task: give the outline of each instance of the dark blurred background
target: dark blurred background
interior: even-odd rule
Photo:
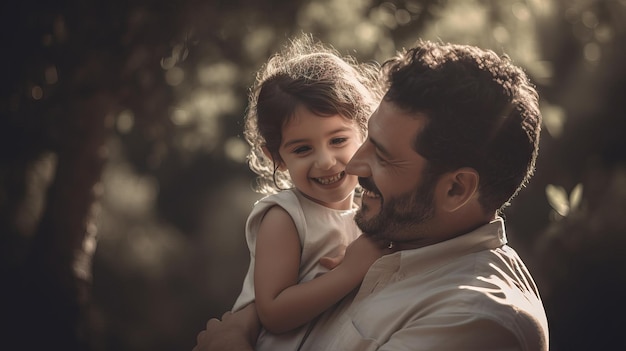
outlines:
[[[48,1],[25,0],[1,4],[0,163],[0,303],[2,320],[0,350],[42,350],[145,351],[190,350],[205,322],[231,308],[248,265],[243,229],[245,219],[258,195],[251,190],[253,176],[245,164],[247,147],[240,133],[247,91],[259,66],[293,36],[305,31],[362,61],[381,61],[420,38],[478,45],[508,55],[528,72],[539,90],[544,121],[540,155],[535,178],[506,211],[509,239],[534,273],[547,309],[551,334],[551,350],[626,350],[623,334],[626,288],[626,150],[626,0],[502,0],[396,1],[352,0],[296,1],[290,0],[168,1],[114,0]]]

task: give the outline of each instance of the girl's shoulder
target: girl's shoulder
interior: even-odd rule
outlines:
[[[282,207],[290,206],[289,207],[299,205],[299,200],[297,195],[294,189],[286,189],[277,193],[268,195],[258,200],[254,205],[254,207],[262,206],[264,207],[278,205]]]

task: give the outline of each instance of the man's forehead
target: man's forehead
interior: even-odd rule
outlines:
[[[417,114],[408,113],[388,102],[382,102],[377,109],[372,115],[369,121],[369,139],[377,148],[389,154],[402,154],[408,152],[415,153],[413,146],[415,139],[423,128],[426,122],[426,118]]]

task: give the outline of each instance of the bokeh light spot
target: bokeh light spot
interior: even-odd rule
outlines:
[[[170,117],[172,121],[175,125],[184,125],[188,124],[191,120],[189,113],[186,110],[178,108],[173,111],[171,117]]]
[[[512,5],[511,9],[513,13],[513,14],[518,20],[522,21],[526,21],[530,19],[531,15],[526,5],[522,3],[518,2]]]
[[[47,84],[54,84],[58,82],[58,75],[57,70],[55,66],[51,66],[47,68],[46,69],[44,73],[45,77],[45,79]]]
[[[237,162],[243,163],[246,161],[246,157],[248,153],[249,149],[248,145],[240,139],[235,137],[231,137],[226,140],[224,147],[224,152],[228,158]]]
[[[509,41],[510,36],[508,30],[503,26],[495,26],[493,30],[493,33],[494,39],[500,43],[505,43]]]
[[[227,62],[221,62],[215,64],[202,66],[198,68],[198,80],[201,84],[206,86],[215,85],[232,85],[238,80],[238,69],[233,63]]]
[[[410,11],[408,11],[404,9],[400,9],[395,13],[395,17],[398,24],[403,25],[409,24],[411,20],[411,16],[409,12]]]
[[[116,126],[118,131],[123,134],[127,133],[131,131],[134,125],[134,115],[132,111],[127,109],[127,110],[122,111],[118,116]]]
[[[161,59],[161,67],[166,70],[168,70],[174,67],[176,63],[176,59],[172,57],[166,57]]]
[[[43,89],[39,86],[33,86],[31,90],[31,95],[33,99],[38,100],[42,99],[43,97]]]
[[[582,22],[586,27],[591,28],[595,28],[599,23],[599,21],[595,13],[591,11],[585,11],[584,13],[583,11],[581,18]]]
[[[166,83],[172,86],[177,86],[183,82],[184,80],[184,72],[181,68],[177,67],[174,67],[166,71],[165,76]]]
[[[600,25],[595,28],[594,32],[594,36],[597,41],[603,43],[608,43],[612,41],[614,36],[614,34],[613,30],[610,26],[606,25]]]
[[[561,136],[566,119],[566,115],[564,110],[562,107],[546,103],[544,103],[541,107],[542,116],[544,125],[549,134],[555,138],[559,138]]]
[[[600,60],[601,54],[601,50],[600,46],[596,43],[594,42],[590,42],[592,43],[588,43],[584,46],[583,53],[585,59],[590,62],[596,62]]]

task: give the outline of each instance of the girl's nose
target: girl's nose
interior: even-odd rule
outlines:
[[[325,170],[327,170],[331,168],[336,164],[336,160],[335,156],[331,153],[326,151],[321,151],[317,156],[316,162],[316,166],[320,169]]]

